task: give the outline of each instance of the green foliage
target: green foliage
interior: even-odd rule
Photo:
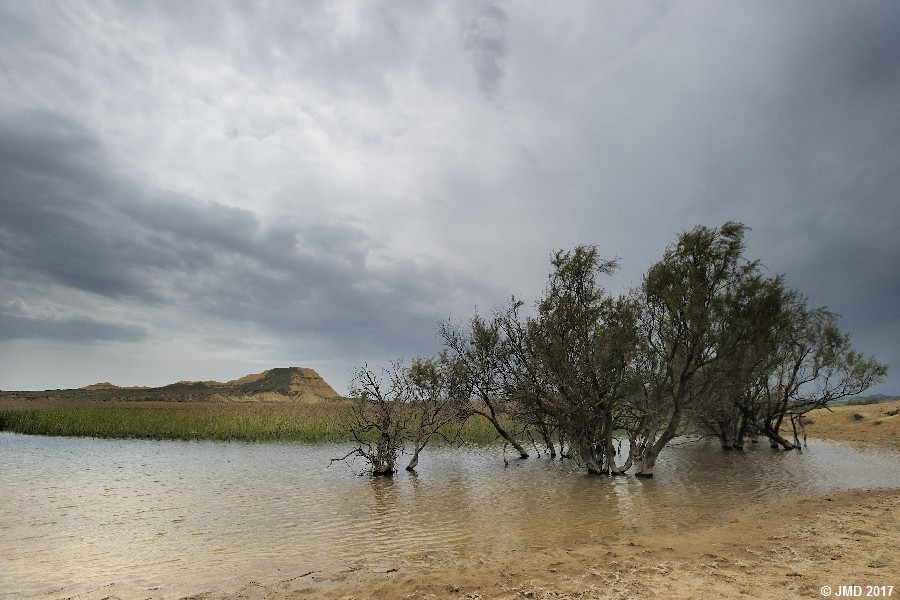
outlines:
[[[600,258],[596,246],[584,245],[554,254],[548,284],[531,317],[520,317],[521,302],[514,298],[508,310],[496,311],[491,319],[474,316],[470,334],[442,326],[444,343],[466,367],[475,398],[490,410],[479,413],[490,419],[504,409],[538,433],[553,456],[555,444],[595,473],[620,473],[628,470],[633,459],[637,475],[651,476],[658,454],[674,437],[689,429],[719,436],[724,448],[742,448],[745,436],[767,435],[773,447],[797,448],[802,415],[814,408],[863,391],[886,376],[886,366],[852,349],[848,335],[837,326],[837,315],[824,308],[809,308],[805,296],[787,287],[782,275],[769,276],[758,262],[744,257],[747,226],[731,221],[718,228],[700,226],[682,233],[647,272],[640,287],[626,297],[611,297],[598,282],[599,276],[613,273],[618,263]],[[630,447],[625,464],[616,464],[613,433],[627,435]],[[794,443],[778,433],[785,422],[794,430]]]
[[[524,338],[517,346],[528,349],[527,356],[520,357],[520,364],[530,365],[532,373],[531,382],[540,381],[539,399],[532,397],[536,408],[544,411],[546,417],[534,423],[538,426],[550,424],[568,443],[571,456],[593,473],[610,473],[615,471],[613,437],[615,427],[614,418],[628,392],[629,367],[633,360],[636,347],[635,304],[628,299],[611,297],[597,281],[597,275],[610,275],[617,267],[616,261],[602,260],[594,246],[578,246],[571,252],[557,251],[552,262],[554,269],[545,292],[537,305],[537,316],[527,320],[524,328],[519,330]],[[514,327],[506,326],[505,331],[516,331]],[[552,441],[545,439],[545,444],[552,447]]]
[[[318,442],[338,441],[344,437],[342,409],[339,404],[306,405],[302,408],[253,404],[239,409],[232,405],[211,408],[207,406],[194,408],[132,407],[91,407],[12,409],[0,409],[0,429],[26,434],[112,438],[239,440],[237,441],[285,441]]]
[[[324,403],[283,404],[247,403],[214,405],[197,403],[193,405],[175,404],[171,407],[143,406],[139,403],[129,406],[100,407],[96,406],[23,408],[0,408],[0,431],[37,435],[148,439],[242,441],[255,442],[278,441],[312,443],[345,442],[350,440],[346,428],[349,406],[347,402],[322,402]],[[458,428],[460,441],[476,445],[489,445],[495,443],[498,435],[490,424],[482,420],[469,419]],[[449,440],[457,430],[449,428],[444,433]],[[521,429],[520,425],[508,420],[507,426]],[[438,435],[434,443],[441,444],[444,438]]]
[[[854,413],[852,416],[854,420],[858,420],[857,421],[866,419],[865,418],[865,416],[859,413]]]

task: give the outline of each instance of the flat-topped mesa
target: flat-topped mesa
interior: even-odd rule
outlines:
[[[100,382],[85,386],[79,389],[86,390],[105,390],[118,389],[120,387],[108,382]]]
[[[234,393],[249,395],[267,393],[274,393],[289,397],[329,399],[340,396],[314,369],[297,367],[286,367],[284,368],[274,368],[255,375],[249,375],[228,384]]]
[[[340,396],[314,369],[297,367],[292,375],[291,388],[292,393],[302,393],[305,391],[326,398],[332,398]]]

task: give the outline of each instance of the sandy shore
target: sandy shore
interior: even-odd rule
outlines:
[[[211,593],[194,596],[193,600],[234,599],[395,599],[423,600],[437,598],[477,600],[548,599],[705,598],[822,598],[822,586],[830,586],[835,594],[840,586],[859,586],[863,598],[869,586],[894,586],[890,597],[900,597],[900,490],[859,490],[773,502],[734,511],[723,525],[699,530],[628,535],[610,544],[556,548],[532,547],[501,555],[485,553],[416,556],[375,568],[341,569],[330,572],[299,573],[274,585],[247,584],[243,589],[230,593]]]

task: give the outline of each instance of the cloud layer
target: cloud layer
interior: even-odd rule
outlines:
[[[900,368],[898,296],[900,156],[900,40],[900,7],[895,2],[723,3],[568,4],[564,7],[499,2],[235,3],[4,3],[0,17],[0,389],[72,387],[107,379],[124,385],[159,384],[181,379],[230,379],[256,369],[293,364],[315,367],[338,389],[345,389],[353,366],[436,352],[436,322],[491,309],[513,294],[532,299],[545,283],[551,250],[591,242],[623,265],[609,287],[625,292],[681,230],[738,219],[750,226],[749,253],[806,293],[813,303],[839,311],[858,348]],[[895,374],[876,391],[900,393]]]

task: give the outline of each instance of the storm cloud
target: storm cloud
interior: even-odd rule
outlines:
[[[230,379],[254,370],[294,364],[316,368],[338,389],[345,389],[354,366],[438,352],[437,322],[492,310],[514,294],[528,300],[541,293],[553,250],[590,242],[623,266],[608,282],[614,293],[627,291],[681,230],[735,220],[749,225],[748,252],[818,304],[839,312],[858,349],[888,362],[893,374],[874,392],[897,393],[900,263],[900,163],[900,7],[894,2],[715,2],[537,5],[477,0],[452,2],[185,3],[3,4],[0,17],[0,389],[71,387],[106,380],[123,385],[154,385],[182,379]]]

